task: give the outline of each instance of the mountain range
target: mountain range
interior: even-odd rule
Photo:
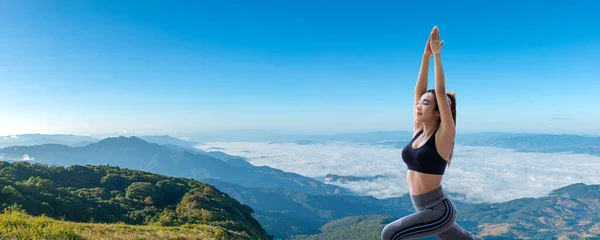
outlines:
[[[266,230],[280,239],[293,238],[321,239],[325,236],[337,236],[329,239],[342,239],[350,233],[369,226],[370,231],[376,232],[388,222],[412,212],[412,204],[407,196],[385,199],[351,195],[346,189],[326,184],[310,178],[268,167],[253,166],[243,158],[229,155],[222,152],[207,152],[191,148],[188,144],[152,143],[137,137],[111,137],[78,147],[50,143],[31,146],[13,146],[0,149],[0,156],[9,161],[23,160],[55,165],[109,165],[137,169],[170,176],[190,177],[214,186],[238,201],[253,208],[255,217]],[[574,184],[554,191],[548,197],[519,199],[498,204],[472,204],[456,201],[460,216],[457,220],[463,227],[488,239],[508,239],[521,238],[544,239],[595,238],[600,237],[600,198],[598,185]],[[506,139],[495,143],[511,144],[510,138],[516,142],[537,139],[535,135],[514,136],[496,135],[486,139]],[[578,138],[558,137],[552,140],[539,141],[548,146],[555,145]],[[341,181],[353,181],[351,176],[328,175],[329,178]],[[577,143],[595,147],[596,139],[592,137],[581,137],[589,140]],[[300,142],[302,144],[313,144],[312,140]]]
[[[332,196],[307,194],[279,188],[248,188],[233,184],[211,179],[203,179],[202,181],[214,186],[242,203],[251,206],[255,211],[255,217],[269,233],[280,239],[360,239],[347,237],[358,231],[364,233],[366,223],[370,227],[366,228],[371,237],[359,238],[375,240],[385,224],[414,212],[410,198],[406,195],[397,198],[381,199],[364,196]],[[600,185],[587,185],[579,183],[570,185],[556,190],[545,197],[516,199],[508,202],[489,204],[473,204],[455,200],[459,214],[457,220],[462,227],[487,239],[513,239],[517,238],[544,239],[588,239],[600,238]]]
[[[342,141],[366,143],[392,146],[401,149],[412,137],[412,131],[386,131],[338,134],[314,134],[310,135],[265,133],[249,131],[227,133],[222,133],[210,135],[191,135],[195,141],[182,139],[164,135],[135,136],[148,142],[164,145],[174,145],[190,149],[204,142],[213,141],[247,141],[254,142],[258,141],[274,143],[289,142],[301,145],[320,143],[331,141]],[[600,156],[600,136],[589,136],[569,134],[548,134],[482,132],[484,133],[469,133],[457,134],[456,140],[457,144],[472,146],[490,146],[508,148],[524,152],[559,152],[582,153]],[[101,140],[93,137],[63,134],[23,134],[25,135],[0,136],[0,148],[11,146],[29,146],[53,143],[75,147],[85,146]]]
[[[544,152],[549,153],[558,152],[581,153],[600,156],[600,137],[562,134],[560,135],[546,134],[524,135],[518,135],[501,136],[468,135],[457,137],[457,142],[464,145],[479,146],[493,146],[514,149],[521,152]]]
[[[93,142],[99,140],[88,136],[81,136],[69,134],[21,134],[23,135],[0,136],[0,147],[17,146],[31,146],[35,145],[48,144],[75,145],[81,146],[82,145],[86,145]]]
[[[86,146],[87,145],[99,141],[100,139],[89,136],[84,136],[69,134],[23,134],[19,135],[0,136],[0,148],[11,146],[30,146],[46,144],[55,144],[66,145],[76,147]],[[165,144],[175,145],[183,147],[191,148],[199,144],[198,142],[190,141],[177,138],[166,135],[147,135],[138,137],[148,142],[164,145]]]
[[[12,161],[27,160],[44,164],[65,166],[76,165],[108,165],[141,170],[164,175],[197,179],[208,178],[214,178],[248,187],[280,187],[313,194],[349,194],[347,190],[333,185],[325,184],[314,179],[264,166],[254,166],[242,159],[222,153],[213,153],[207,154],[198,150],[194,150],[175,145],[162,145],[147,142],[137,137],[110,137],[82,147],[74,147],[57,144],[46,144],[30,146],[14,146],[0,149],[0,153],[4,160]]]

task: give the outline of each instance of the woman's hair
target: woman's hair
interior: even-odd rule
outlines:
[[[450,101],[450,106],[452,117],[454,121],[455,127],[456,125],[456,93],[454,92],[447,92],[446,94]],[[453,143],[450,156],[448,162],[450,163],[447,165],[450,165],[451,159],[452,161],[454,147],[454,143]],[[436,97],[435,93],[435,89],[430,89],[425,92],[429,92],[433,94],[434,98]],[[439,111],[439,108],[436,100],[435,109],[437,111]]]

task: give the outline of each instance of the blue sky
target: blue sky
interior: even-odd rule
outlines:
[[[0,104],[3,113],[0,119],[0,135],[27,133],[64,133],[89,134],[125,131],[152,134],[173,134],[232,129],[275,129],[302,132],[322,132],[396,130],[409,130],[412,126],[412,96],[425,42],[432,27],[438,25],[444,44],[442,56],[448,90],[457,92],[459,130],[463,132],[489,131],[600,134],[600,101],[597,60],[600,50],[600,16],[595,11],[600,4],[592,1],[547,2],[535,1],[403,2],[399,1],[361,2],[335,1],[221,1],[63,1],[8,1],[0,3]],[[429,86],[433,87],[433,72],[431,68]]]

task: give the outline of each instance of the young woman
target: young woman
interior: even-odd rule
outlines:
[[[434,27],[427,42],[415,91],[414,134],[412,140],[402,149],[402,157],[408,168],[408,182],[410,194],[416,212],[387,224],[381,231],[381,240],[392,240],[422,238],[429,236],[435,236],[441,239],[483,239],[466,231],[456,223],[456,207],[444,192],[442,188],[442,179],[447,165],[449,165],[452,158],[456,131],[456,100],[454,92],[446,93],[444,76],[441,61],[441,51],[443,43],[440,39],[438,27]],[[434,57],[435,89],[427,90],[428,82],[428,66],[432,56]]]

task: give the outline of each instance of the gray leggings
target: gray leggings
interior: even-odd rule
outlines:
[[[386,225],[381,232],[381,240],[413,239],[431,236],[435,236],[441,239],[453,239],[457,240],[466,239],[484,239],[468,232],[461,227],[456,222],[456,208],[454,204],[443,191],[442,186],[439,186],[438,188],[427,193],[416,195],[410,195],[416,212],[396,220]]]

